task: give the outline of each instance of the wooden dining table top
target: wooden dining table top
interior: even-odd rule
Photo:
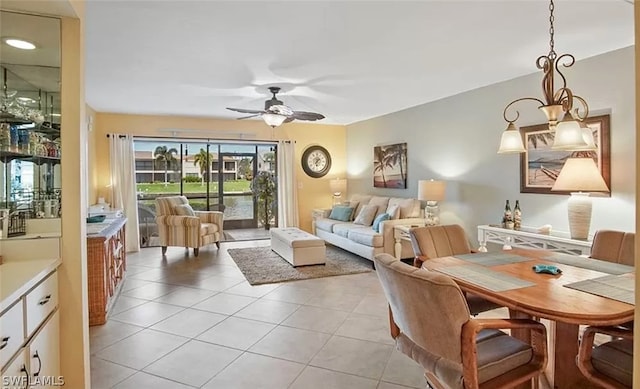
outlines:
[[[492,270],[523,280],[532,282],[536,285],[498,292],[489,290],[467,281],[452,276],[461,289],[517,311],[526,313],[532,316],[573,324],[596,325],[614,325],[633,320],[635,306],[619,301],[566,287],[563,285],[610,275],[603,272],[562,264],[554,263],[552,259],[544,260],[551,253],[545,250],[513,249],[510,253],[526,257],[531,257],[531,261],[505,264],[487,267]],[[431,270],[449,266],[474,265],[467,261],[450,256],[432,259],[423,258],[423,268]],[[531,267],[536,264],[554,264],[562,269],[562,273],[555,275],[535,273]],[[632,271],[621,276],[635,279],[635,275]]]

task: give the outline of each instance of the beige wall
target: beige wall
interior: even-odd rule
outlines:
[[[84,1],[70,1],[78,18],[62,18],[61,23],[62,64],[61,69],[62,129],[63,127],[62,146],[64,152],[62,163],[62,186],[64,190],[62,198],[62,264],[59,270],[60,316],[61,373],[65,378],[65,387],[74,388],[85,388],[90,386],[90,373],[89,356],[86,251],[86,225],[85,220],[87,177],[85,100],[84,93],[84,25]]]
[[[91,166],[90,176],[89,203],[95,203],[100,192],[110,182],[109,167],[109,148],[107,134],[114,133],[138,136],[172,137],[175,130],[175,137],[186,138],[206,138],[219,140],[240,139],[249,141],[268,140],[291,140],[296,142],[296,173],[298,188],[300,227],[308,231],[311,227],[311,210],[317,207],[330,207],[332,200],[328,182],[330,178],[346,176],[346,128],[342,126],[315,124],[303,122],[292,122],[272,130],[263,121],[251,120],[227,120],[172,116],[153,116],[103,113],[97,112],[93,129],[90,133],[89,162]],[[314,179],[307,176],[301,168],[300,159],[305,148],[312,144],[319,144],[328,149],[332,157],[332,168],[328,175],[320,179]]]

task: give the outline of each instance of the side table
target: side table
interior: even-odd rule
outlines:
[[[394,254],[396,259],[400,260],[402,255],[402,241],[408,241],[411,245],[411,240],[409,232],[411,228],[426,226],[426,219],[425,222],[421,224],[417,225],[416,224],[410,225],[394,225],[394,239],[395,243],[394,248]]]
[[[314,236],[316,234],[316,230],[315,225],[316,220],[320,218],[326,218],[330,215],[331,211],[331,209],[326,209],[316,208],[318,209],[313,209],[311,215],[312,220],[311,221],[311,232]]]
[[[549,234],[539,234],[535,228],[523,226],[520,230],[511,230],[492,225],[478,225],[478,239],[480,246],[477,251],[483,252],[487,251],[486,244],[489,242],[503,245],[503,249],[507,250],[516,247],[534,249],[543,249],[573,255],[589,255],[592,244],[592,237],[586,240],[571,239],[568,233],[564,232],[553,232]]]

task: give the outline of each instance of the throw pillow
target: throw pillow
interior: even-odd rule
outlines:
[[[367,205],[363,207],[353,223],[362,225],[367,226],[371,226],[374,219],[376,215],[378,207],[375,205]]]
[[[354,208],[346,206],[334,206],[331,211],[329,218],[330,219],[348,222],[349,221],[351,221],[351,216],[353,212]]]
[[[390,219],[395,220],[400,218],[400,208],[398,204],[392,204],[394,205],[389,205],[386,211],[386,212],[389,216]]]
[[[175,215],[184,216],[196,216],[194,211],[192,207],[188,204],[180,204],[182,205],[178,205],[174,206],[173,210]]]
[[[380,231],[381,222],[390,219],[390,215],[386,213],[385,213],[378,215],[375,219],[373,223],[372,229],[377,232],[379,233]]]
[[[353,210],[351,215],[349,221],[353,221],[354,220],[356,216],[356,212],[359,204],[359,201],[355,201],[353,200],[348,202],[348,206],[352,208]]]

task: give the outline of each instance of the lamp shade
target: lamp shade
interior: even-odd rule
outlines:
[[[501,139],[500,146],[498,152],[499,154],[518,153],[526,152],[525,150],[521,135],[517,128],[513,123],[509,123],[508,127],[503,133]]]
[[[554,191],[572,191],[595,192],[608,192],[609,190],[595,162],[592,158],[568,158],[565,163],[551,190]]]
[[[286,119],[287,117],[282,115],[270,113],[264,113],[266,114],[262,114],[262,119],[263,119],[265,123],[274,128],[281,125]]]
[[[556,127],[554,141],[552,148],[554,150],[584,150],[587,145],[583,131],[579,123],[575,120],[562,120]]]
[[[418,195],[418,199],[424,201],[442,201],[445,197],[446,185],[446,181],[436,181],[432,179],[430,180],[419,180],[418,184],[419,188]]]
[[[343,193],[345,193],[347,189],[347,180],[345,179],[338,178],[330,180],[329,184],[331,192],[335,194],[333,195],[339,196]]]

